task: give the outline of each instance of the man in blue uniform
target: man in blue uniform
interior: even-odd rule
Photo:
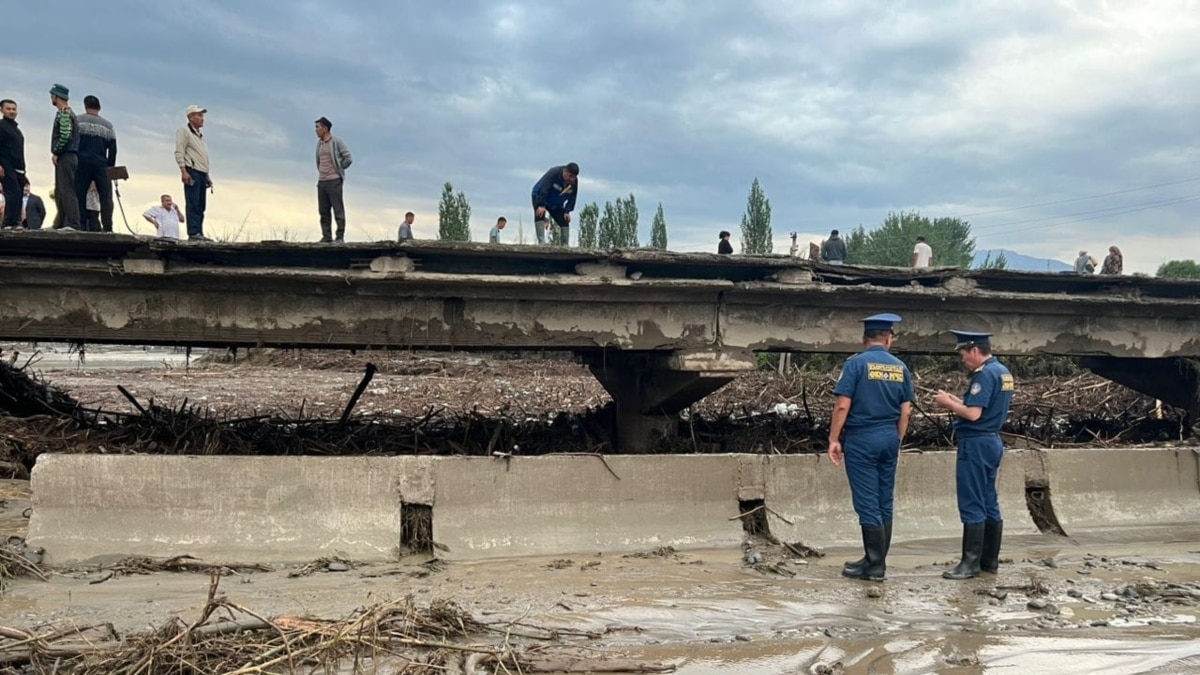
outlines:
[[[912,377],[906,365],[888,352],[894,340],[893,326],[902,319],[894,314],[880,314],[864,319],[863,352],[847,359],[834,392],[837,398],[831,421],[828,454],[834,464],[840,466],[844,457],[852,494],[853,506],[860,524],[865,555],[861,560],[845,564],[842,574],[847,577],[875,581],[884,581],[892,530],[894,485],[900,445],[907,431],[914,393]]]
[[[559,241],[565,246],[569,246],[569,228],[579,189],[579,166],[572,162],[565,165],[550,168],[532,188],[532,203],[534,210],[534,226],[538,244],[544,243],[546,231],[552,222],[559,227]]]
[[[999,433],[1008,415],[1014,391],[1013,375],[991,353],[990,334],[952,330],[957,340],[957,348],[970,376],[967,392],[961,398],[940,390],[934,400],[937,405],[954,413],[956,417],[954,424],[957,447],[956,478],[958,508],[963,525],[962,558],[956,567],[943,573],[943,578],[959,580],[977,577],[981,571],[997,573],[1003,525],[997,497],[997,474],[1004,452]]]

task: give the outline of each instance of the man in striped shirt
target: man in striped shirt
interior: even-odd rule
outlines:
[[[99,99],[92,94],[84,98],[85,114],[77,117],[80,138],[76,179],[76,191],[81,204],[87,203],[90,186],[94,185],[99,199],[99,231],[113,232],[113,194],[112,183],[108,175],[108,169],[116,165],[117,146],[113,125],[100,115],[101,105]],[[87,229],[94,230],[89,219]]]

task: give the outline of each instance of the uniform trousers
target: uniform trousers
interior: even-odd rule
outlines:
[[[956,479],[957,499],[961,523],[975,525],[989,521],[998,522],[1002,520],[999,506],[996,486],[998,471],[1004,452],[1003,444],[998,434],[962,437],[957,440]]]
[[[861,429],[852,429],[845,432],[843,446],[845,463],[852,494],[853,505],[861,527],[880,527],[893,520],[894,490],[900,443],[898,429],[894,426]]]

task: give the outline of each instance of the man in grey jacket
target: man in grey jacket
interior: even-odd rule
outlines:
[[[820,250],[822,259],[827,263],[831,265],[843,265],[847,256],[847,251],[845,242],[840,237],[839,230],[832,230],[829,239],[822,243]]]
[[[315,121],[315,130],[318,140],[316,151],[316,162],[318,170],[318,180],[317,184],[318,204],[322,234],[321,242],[328,243],[335,241],[340,243],[344,241],[345,229],[345,214],[343,198],[343,187],[345,171],[352,163],[351,153],[344,142],[331,134],[332,123],[324,116]],[[331,212],[337,226],[335,239],[331,234]]]

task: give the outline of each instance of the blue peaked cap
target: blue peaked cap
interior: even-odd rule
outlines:
[[[950,330],[957,340],[956,348],[961,349],[968,348],[972,346],[988,346],[990,342],[991,333]]]
[[[881,313],[863,319],[864,327],[864,331],[888,331],[893,330],[893,325],[902,321],[901,317],[892,313]]]

